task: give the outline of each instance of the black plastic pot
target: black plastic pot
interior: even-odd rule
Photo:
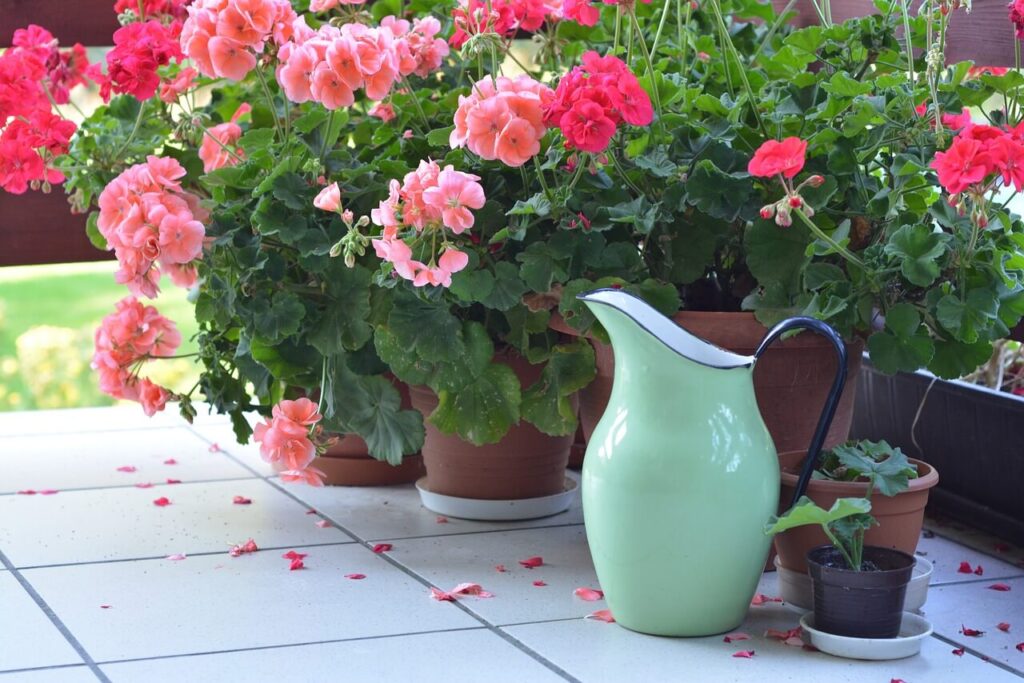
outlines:
[[[913,556],[898,550],[873,546],[865,546],[863,556],[864,563],[872,563],[879,569],[856,571],[848,569],[842,555],[831,545],[823,545],[810,550],[807,555],[808,570],[812,580],[815,628],[832,634],[860,638],[893,638],[898,635],[901,623],[906,590],[911,578],[915,560]]]

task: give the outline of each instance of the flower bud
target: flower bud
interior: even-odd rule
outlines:
[[[811,176],[807,179],[807,184],[812,187],[819,187],[824,184],[825,178],[820,175],[816,174]]]
[[[762,219],[767,220],[771,219],[775,214],[776,208],[774,204],[764,205],[760,210],[760,215]]]
[[[350,210],[346,210],[342,212],[341,216],[344,222],[348,225],[352,225],[354,218],[354,213]]]
[[[332,246],[329,252],[329,256],[332,258],[336,258],[341,254],[343,247],[341,240]]]
[[[785,206],[780,206],[775,217],[775,223],[781,227],[788,227],[792,225],[792,217],[789,208]]]
[[[354,253],[348,252],[345,256],[344,260],[346,267],[351,268],[355,267],[356,258]]]
[[[793,208],[800,208],[803,204],[802,198],[798,195],[793,195],[788,198],[789,205]]]

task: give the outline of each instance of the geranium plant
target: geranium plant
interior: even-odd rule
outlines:
[[[122,22],[104,71],[92,70],[110,101],[86,120],[59,161],[76,207],[94,207],[89,230],[98,245],[116,250],[120,279],[135,296],[155,297],[161,273],[194,290],[203,375],[195,391],[232,418],[240,439],[249,438],[248,410],[272,418],[258,436],[266,456],[297,478],[330,433],[357,432],[374,455],[393,461],[419,448],[423,434],[419,413],[402,409],[394,380],[432,388],[440,403],[429,419],[441,430],[478,444],[495,441],[522,419],[553,435],[576,429],[570,396],[594,376],[593,350],[583,339],[567,340],[548,326],[555,310],[577,331],[604,334],[574,295],[599,286],[627,287],[663,310],[753,310],[765,324],[797,312],[825,319],[847,335],[865,335],[876,366],[889,371],[926,366],[942,376],[964,375],[987,357],[990,345],[1024,314],[1024,225],[996,197],[1005,188],[1019,189],[1021,77],[942,65],[944,30],[961,13],[954,2],[929,2],[923,15],[905,15],[902,1],[879,1],[880,14],[844,23],[793,30],[768,6],[753,0],[662,1],[506,0],[411,1],[172,0],[118,5]],[[143,344],[110,361],[97,350],[108,384],[125,396],[140,395],[139,363],[164,354]],[[505,361],[515,355],[543,368],[540,380],[524,385]],[[175,399],[190,417],[192,397],[145,387],[149,410]],[[981,107],[993,94],[1007,97],[1003,111],[980,111],[990,122],[977,125],[963,107]]]

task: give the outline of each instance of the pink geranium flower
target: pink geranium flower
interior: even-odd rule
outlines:
[[[251,111],[251,106],[247,103],[242,103],[229,121],[209,128],[205,133],[198,154],[204,165],[204,171],[208,173],[219,168],[236,165],[239,159],[244,157],[244,151],[235,144],[243,133],[241,128],[237,123],[241,117]]]
[[[319,209],[330,212],[338,212],[341,206],[341,192],[338,183],[334,182],[322,189],[313,202],[314,206]]]
[[[759,177],[771,177],[781,174],[786,178],[792,178],[802,170],[804,165],[807,142],[795,137],[790,137],[781,141],[769,140],[763,143],[758,149],[748,165],[748,172],[752,175]]]
[[[316,448],[310,438],[310,432],[322,417],[318,412],[316,404],[304,397],[293,401],[287,400],[282,401],[273,408],[271,419],[258,424],[254,429],[254,441],[260,444],[261,457],[272,465],[284,481],[303,481],[312,485],[322,485],[323,473],[309,466],[316,454]]]
[[[472,227],[475,219],[469,209],[481,209],[486,201],[483,189],[478,182],[481,179],[477,176],[456,171],[449,166],[438,175],[436,185],[423,190],[423,200],[425,204],[441,212],[443,224],[453,232],[459,234]]]

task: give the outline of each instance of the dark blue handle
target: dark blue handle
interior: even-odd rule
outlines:
[[[759,358],[771,343],[787,332],[797,329],[808,329],[827,338],[835,348],[838,361],[837,373],[810,444],[798,482],[791,506],[805,493],[821,450],[825,438],[832,421],[845,384],[847,372],[847,356],[845,344],[837,332],[829,325],[823,321],[807,317],[794,317],[781,322],[771,329],[754,354],[755,358]]]

